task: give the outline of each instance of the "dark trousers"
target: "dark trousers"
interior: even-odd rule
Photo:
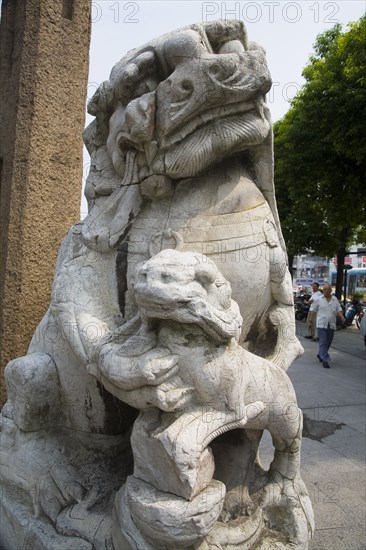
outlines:
[[[332,342],[334,334],[334,330],[328,327],[329,328],[318,328],[319,346],[319,356],[322,361],[329,363],[330,359],[328,352]]]

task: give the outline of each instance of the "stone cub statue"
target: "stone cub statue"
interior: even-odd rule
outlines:
[[[207,468],[207,462],[214,462],[209,445],[215,438],[230,430],[241,427],[252,434],[252,450],[257,450],[262,430],[267,429],[272,435],[275,453],[268,475],[268,484],[261,493],[261,504],[270,508],[286,499],[292,499],[292,510],[295,521],[289,523],[289,538],[295,542],[305,542],[314,526],[311,505],[299,473],[302,415],[297,406],[295,393],[290,380],[284,370],[267,360],[257,356],[242,348],[238,342],[242,319],[237,305],[231,298],[231,288],[212,261],[200,254],[166,249],[138,267],[134,280],[133,287],[139,315],[111,341],[103,346],[100,354],[99,371],[103,385],[118,398],[143,411],[157,408],[167,413],[158,437],[153,436],[144,422],[144,411],[136,422],[132,437],[132,443],[135,456],[135,475],[162,490],[176,494],[190,500],[212,480],[215,467]],[[253,507],[247,486],[241,489],[241,505],[237,501],[237,488],[227,492],[223,518],[230,520]],[[174,488],[160,481],[156,471],[167,466],[162,456],[168,454],[182,486],[174,480]],[[146,446],[155,446],[154,438],[159,440],[158,465],[155,458],[156,450],[146,460]],[[244,466],[247,470],[247,483],[254,465],[253,452],[242,452],[251,460]],[[145,446],[143,464],[139,464],[139,447]],[[200,472],[204,455],[206,479]],[[205,414],[210,416],[210,422],[205,422]],[[155,462],[152,469],[146,463]]]

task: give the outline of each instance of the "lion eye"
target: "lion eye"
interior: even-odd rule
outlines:
[[[188,80],[183,80],[181,83],[181,88],[183,92],[187,93],[191,93],[193,90],[193,83]]]

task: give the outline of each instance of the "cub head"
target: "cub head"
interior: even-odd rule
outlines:
[[[215,263],[202,254],[165,249],[138,267],[134,276],[133,287],[136,300],[142,317],[149,319],[170,319],[181,322],[198,324],[207,332],[213,332],[223,335],[228,327],[234,323],[236,328],[230,327],[229,332],[229,338],[236,336],[242,321],[237,304],[231,298],[231,288],[230,284],[219,271]]]

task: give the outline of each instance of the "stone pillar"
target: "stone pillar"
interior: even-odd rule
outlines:
[[[2,84],[0,99],[1,238],[0,284],[1,328],[0,354],[2,371],[9,360],[26,353],[31,337],[48,306],[57,253],[61,242],[69,227],[80,219],[80,199],[82,180],[82,131],[84,125],[89,53],[91,0],[3,0],[0,48],[0,77]],[[2,383],[2,400],[4,400],[4,388]]]

